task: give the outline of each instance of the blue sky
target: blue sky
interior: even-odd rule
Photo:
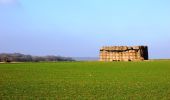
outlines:
[[[170,0],[0,0],[0,52],[18,52],[27,54],[38,55],[59,55],[63,56],[86,57],[97,57],[99,52],[99,47],[106,45],[148,45],[149,49],[149,58],[170,58],[170,45],[169,47],[170,39]]]

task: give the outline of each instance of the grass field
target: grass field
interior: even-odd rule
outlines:
[[[45,63],[29,63],[7,64],[0,64],[0,99],[10,100],[14,100],[23,99],[21,100],[29,99],[33,100],[42,99],[46,99],[50,100],[57,99],[59,100],[64,99],[73,100],[78,99],[92,100],[96,99],[117,100],[127,99],[134,100],[170,100],[170,61],[150,61],[146,62],[67,62]]]

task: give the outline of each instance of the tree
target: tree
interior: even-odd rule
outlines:
[[[4,55],[2,59],[2,61],[6,63],[10,63],[11,62],[10,58],[6,55]]]

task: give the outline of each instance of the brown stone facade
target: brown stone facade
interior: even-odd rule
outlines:
[[[139,61],[148,60],[148,47],[146,46],[105,46],[101,48],[100,51],[100,61]]]

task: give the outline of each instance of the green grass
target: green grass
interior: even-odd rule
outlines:
[[[21,100],[29,99],[33,100],[42,99],[46,99],[50,100],[57,99],[61,100],[62,99],[74,100],[77,99],[92,100],[96,99],[115,100],[130,100],[166,100],[170,99],[170,61],[152,61],[148,62],[67,62],[45,63],[29,63],[7,64],[0,64],[0,99],[10,100],[14,100],[23,99]]]

